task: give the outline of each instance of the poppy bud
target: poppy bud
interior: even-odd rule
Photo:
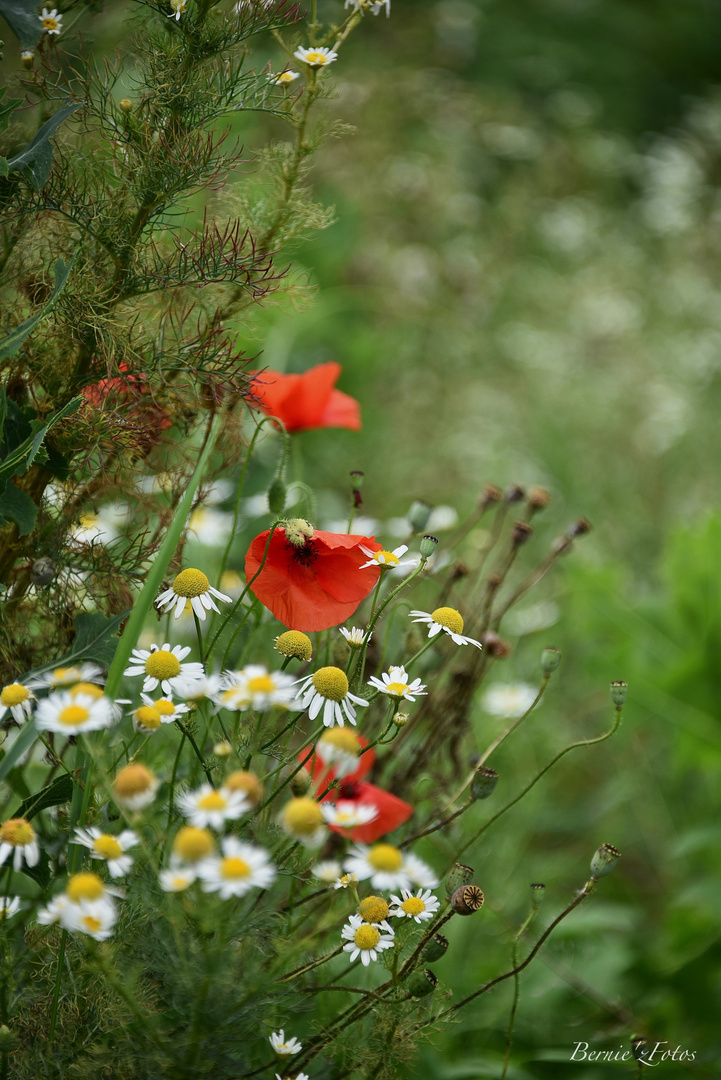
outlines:
[[[592,858],[590,868],[592,876],[597,879],[610,874],[613,870],[621,854],[619,850],[609,844],[603,843]]]
[[[420,998],[426,996],[434,991],[438,982],[437,978],[430,969],[426,968],[412,973],[406,982],[405,987],[413,997]]]
[[[541,664],[542,670],[545,675],[549,675],[557,669],[561,660],[561,651],[554,647],[547,647],[542,651],[541,660]]]
[[[455,863],[448,875],[446,881],[446,892],[449,897],[460,887],[468,884],[473,881],[474,870],[465,864]]]
[[[312,779],[309,773],[305,770],[301,770],[295,773],[290,782],[290,789],[293,794],[297,796],[304,796],[310,788],[312,783]]]
[[[546,888],[545,884],[539,883],[534,883],[530,885],[531,893],[531,900],[533,908],[536,909],[540,904],[544,897]]]
[[[350,471],[350,475],[353,491],[359,491],[362,489],[365,475],[363,471],[358,470]]]
[[[420,542],[420,554],[422,558],[429,558],[435,551],[439,542],[438,539],[430,535],[424,535]]]
[[[429,941],[422,951],[421,956],[422,961],[429,963],[435,962],[443,957],[449,948],[448,938],[437,932]]]
[[[417,533],[421,532],[427,525],[432,509],[431,505],[424,501],[417,500],[412,503],[407,516],[407,519],[413,531]]]
[[[464,916],[473,914],[479,910],[483,906],[484,900],[484,895],[481,889],[477,885],[469,884],[456,889],[451,898],[451,907],[455,913]]]
[[[271,484],[267,495],[269,510],[275,516],[279,515],[284,510],[286,502],[287,489],[283,480],[278,476]]]
[[[614,705],[618,708],[622,707],[626,701],[628,688],[628,684],[623,681],[613,681],[610,685],[611,698]]]
[[[493,792],[497,785],[499,775],[497,771],[489,767],[482,765],[475,772],[471,784],[471,797],[475,800],[482,800],[488,798]]]

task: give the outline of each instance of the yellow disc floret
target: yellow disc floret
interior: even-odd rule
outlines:
[[[161,714],[156,708],[143,705],[136,709],[134,713],[135,719],[139,725],[145,728],[154,730],[161,725]]]
[[[176,656],[169,650],[157,650],[151,654],[145,663],[145,671],[147,675],[158,679],[163,680],[175,677],[180,673],[181,667],[180,662]]]
[[[51,680],[54,685],[67,685],[71,683],[75,683],[79,681],[81,677],[81,673],[79,667],[70,667],[68,668],[62,668],[54,669],[51,673]]]
[[[90,697],[95,700],[100,699],[103,695],[103,689],[99,686],[93,683],[85,682],[78,682],[71,687],[69,692],[72,696],[83,695]]]
[[[176,710],[173,702],[164,698],[160,698],[154,702],[153,707],[161,716],[170,716],[174,715]]]
[[[135,763],[124,767],[117,773],[114,784],[115,791],[122,798],[129,798],[143,793],[153,786],[155,779],[154,774],[145,766],[139,763]]]
[[[243,859],[231,856],[222,859],[220,865],[220,873],[222,877],[233,880],[242,879],[248,877],[251,872],[251,868]]]
[[[184,826],[177,833],[173,842],[173,854],[184,861],[190,863],[199,861],[212,855],[215,849],[215,843],[212,835],[207,829],[190,826]]]
[[[324,732],[319,741],[319,746],[325,745],[329,745],[350,755],[358,756],[360,749],[360,745],[357,737],[349,728],[343,727],[334,727]]]
[[[175,577],[172,584],[172,588],[174,593],[179,596],[189,598],[195,597],[208,592],[210,586],[208,577],[202,571],[193,568],[189,568],[184,570]]]
[[[290,630],[283,633],[275,640],[274,648],[282,655],[289,657],[293,657],[305,661],[309,661],[312,656],[312,643],[309,637],[305,634],[299,631]]]
[[[282,812],[282,822],[284,827],[291,835],[304,836],[312,835],[323,823],[324,819],[319,804],[311,797],[304,796],[295,798],[285,805]]]
[[[94,852],[101,857],[108,860],[116,859],[123,854],[123,850],[116,837],[109,834],[103,834],[94,840],[93,845]]]
[[[263,786],[260,780],[254,773],[243,770],[235,770],[228,775],[224,782],[224,787],[231,791],[238,791],[246,795],[249,800],[254,804],[259,804],[263,797]]]
[[[276,689],[276,685],[273,679],[269,674],[266,674],[250,678],[247,683],[247,689],[252,694],[267,694],[271,693]]]
[[[0,693],[0,704],[6,707],[10,707],[22,704],[29,699],[30,693],[23,684],[16,683],[6,685]]]
[[[227,798],[217,791],[212,791],[200,797],[197,801],[196,805],[198,809],[210,811],[219,810],[224,810],[228,804]]]
[[[355,931],[354,938],[355,944],[362,950],[370,950],[374,948],[380,940],[380,932],[376,927],[369,924],[364,924]]]
[[[372,868],[377,871],[382,871],[391,872],[400,870],[403,864],[403,858],[399,849],[392,845],[383,843],[374,844],[368,853],[368,861]]]
[[[371,895],[363,899],[360,903],[357,909],[358,913],[365,922],[372,923],[377,923],[382,921],[388,917],[389,913],[389,905],[383,898]]]
[[[400,906],[407,915],[413,917],[422,913],[426,910],[426,906],[423,900],[418,897],[410,897],[402,902]]]
[[[328,57],[323,53],[313,50],[309,50],[306,54],[304,59],[309,65],[322,66],[328,62]]]
[[[382,550],[374,553],[373,557],[379,564],[389,566],[396,566],[399,562],[399,557],[392,552],[386,550]]]
[[[345,698],[349,689],[348,678],[340,668],[332,666],[320,668],[312,677],[313,685],[320,695],[327,699],[339,702]]]
[[[35,840],[35,831],[31,824],[24,818],[17,818],[13,819],[9,819],[0,826],[0,842],[8,844],[15,847],[22,847],[31,843]]]
[[[100,899],[105,893],[105,887],[100,877],[94,873],[82,872],[71,876],[66,889],[66,896],[75,903],[86,900],[90,901]]]
[[[386,690],[385,692],[393,696],[402,697],[408,692],[409,688],[408,684],[396,682],[393,682],[386,685]]]
[[[76,726],[80,726],[89,720],[91,714],[87,708],[77,705],[70,705],[59,711],[57,718],[60,724],[67,727]]]
[[[433,621],[445,628],[456,634],[462,634],[464,626],[464,620],[460,613],[455,609],[448,607],[441,607],[434,610],[431,614]]]

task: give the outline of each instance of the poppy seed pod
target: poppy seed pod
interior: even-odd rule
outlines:
[[[405,987],[412,996],[418,998],[424,997],[433,992],[436,987],[438,982],[437,978],[430,969],[426,968],[412,973],[406,982]]]
[[[622,707],[626,701],[628,689],[628,684],[623,681],[613,681],[610,685],[611,698],[614,705],[618,708]]]
[[[421,540],[419,545],[421,558],[429,558],[435,551],[439,542],[436,537],[429,535],[424,535]]]
[[[474,870],[465,864],[455,863],[448,875],[446,881],[446,892],[449,897],[452,896],[457,889],[472,882],[474,875]]]
[[[413,531],[417,533],[422,532],[429,520],[432,508],[427,502],[421,500],[417,500],[412,503],[407,516],[407,519]]]
[[[533,883],[530,885],[532,906],[535,910],[539,906],[545,894],[546,885],[542,883]]]
[[[612,845],[604,843],[597,851],[592,858],[590,870],[593,877],[598,879],[611,873],[621,855],[620,851]]]
[[[494,791],[497,785],[499,776],[497,771],[489,767],[482,765],[475,772],[471,784],[471,797],[475,800],[482,800],[488,798]]]
[[[442,958],[449,948],[449,942],[447,938],[439,933],[435,933],[422,951],[421,958],[425,963],[432,963]]]
[[[460,887],[453,894],[450,901],[452,910],[457,914],[462,915],[471,915],[478,911],[483,906],[484,900],[484,895],[481,889],[477,885],[469,884]]]
[[[541,667],[544,674],[549,675],[557,669],[561,660],[561,651],[554,647],[547,647],[542,651],[541,658]]]

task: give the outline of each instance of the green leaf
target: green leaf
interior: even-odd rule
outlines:
[[[5,130],[8,125],[10,116],[22,103],[22,99],[8,99],[5,103],[1,100],[6,93],[7,87],[0,87],[0,131]],[[6,171],[4,175],[8,175]],[[5,161],[4,157],[2,160]]]
[[[34,420],[31,424],[34,432],[0,462],[0,483],[24,472],[30,467],[39,451],[44,438],[50,428],[59,421],[77,410],[81,402],[81,397],[75,397],[43,423]]]
[[[18,154],[7,162],[10,171],[19,171],[27,168],[31,185],[39,191],[48,179],[52,162],[53,149],[50,139],[55,133],[59,127],[73,112],[82,107],[86,103],[82,102],[65,102],[61,107],[50,119],[45,122],[28,145]]]
[[[47,302],[37,314],[24,321],[21,325],[0,343],[0,361],[15,355],[25,340],[35,328],[53,309],[61,292],[67,281],[75,259],[74,255],[66,265],[61,258],[56,263],[54,269],[55,282],[52,294]]]
[[[36,4],[29,0],[0,0],[0,12],[17,38],[23,50],[35,48],[43,32]]]
[[[28,494],[9,481],[0,497],[0,523],[3,519],[14,522],[18,527],[18,536],[24,536],[31,532],[35,526],[38,513],[38,507],[33,501]]]
[[[22,817],[30,820],[45,808],[61,805],[70,801],[74,787],[72,778],[69,774],[65,773],[56,778],[48,785],[24,801],[13,813],[13,817]]]
[[[49,859],[46,852],[42,850],[39,862],[33,867],[29,867],[25,864],[22,868],[22,872],[34,880],[44,890],[49,886],[51,877]]]
[[[0,762],[0,781],[2,781],[17,764],[27,750],[33,745],[38,733],[33,719],[31,717],[23,726],[17,738]]]
[[[0,155],[0,177],[5,178],[9,175],[9,170],[7,158]]]
[[[129,615],[130,609],[110,619],[99,612],[79,614],[75,620],[75,636],[70,649],[62,656],[22,676],[21,682],[31,676],[59,667],[68,667],[83,661],[94,661],[107,668],[111,665],[118,643],[116,635],[120,625]]]

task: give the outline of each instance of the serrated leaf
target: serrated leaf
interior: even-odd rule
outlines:
[[[52,294],[46,303],[38,313],[26,320],[0,343],[0,361],[15,355],[25,340],[35,328],[53,309],[61,292],[67,281],[75,259],[75,254],[66,265],[61,258],[57,261],[54,267],[55,282]]]
[[[9,480],[0,496],[0,517],[13,522],[17,525],[19,536],[24,536],[32,531],[37,521],[38,507],[27,493],[23,491]]]
[[[17,38],[23,50],[34,48],[38,43],[43,32],[36,5],[30,0],[0,0],[0,12]]]
[[[31,424],[32,434],[28,437],[0,462],[0,483],[26,471],[33,462],[39,450],[47,431],[60,420],[76,411],[81,402],[81,397],[76,397],[55,413],[44,423],[35,420]]]
[[[72,796],[73,788],[73,781],[71,776],[66,773],[58,777],[45,787],[25,800],[14,812],[14,817],[22,817],[30,820],[44,809],[69,802]]]
[[[27,168],[32,185],[39,191],[48,179],[52,162],[53,149],[50,139],[61,125],[74,111],[86,104],[82,102],[65,102],[61,107],[50,119],[45,122],[28,145],[23,150],[8,161],[8,167],[10,171],[19,171]]]

